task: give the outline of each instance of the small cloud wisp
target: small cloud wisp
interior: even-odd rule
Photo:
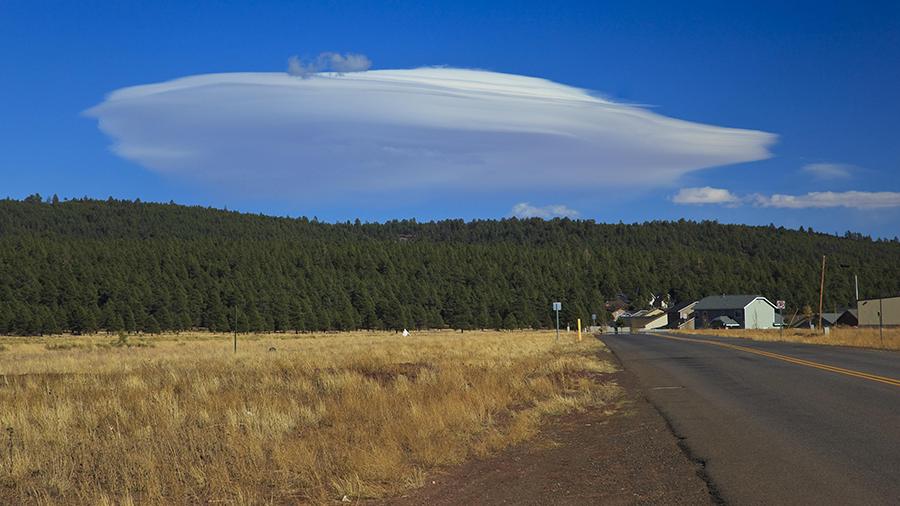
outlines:
[[[290,57],[288,61],[287,73],[292,76],[304,78],[308,78],[317,73],[329,71],[341,74],[355,72],[361,72],[369,70],[371,63],[370,59],[366,55],[351,53],[341,54],[333,52],[322,52],[313,60],[304,62],[300,57],[295,55]]]
[[[690,188],[684,188],[671,198],[673,202],[679,204],[701,205],[706,204],[736,204],[740,202],[739,198],[728,190],[724,189],[715,188],[707,186],[708,187]]]
[[[788,208],[794,209],[815,208],[833,208],[838,207],[858,209],[878,209],[900,207],[900,192],[869,192],[859,191],[829,192],[813,192],[802,195],[791,195],[775,194],[770,196],[756,195],[752,196],[754,204],[763,207]]]
[[[704,204],[715,204],[726,205],[735,207],[744,204],[762,207],[796,209],[819,208],[882,209],[900,207],[900,192],[869,192],[863,191],[827,192],[812,192],[800,195],[775,194],[771,195],[753,194],[741,197],[736,195],[728,190],[708,187],[700,188],[682,188],[671,200],[677,204],[693,205]]]
[[[802,171],[820,180],[825,180],[846,179],[851,178],[853,174],[858,168],[852,165],[847,164],[829,163],[815,163],[805,165],[802,169]]]
[[[510,216],[523,219],[534,218],[548,219],[565,217],[576,218],[581,214],[578,211],[563,205],[534,206],[527,202],[515,204],[510,212]]]

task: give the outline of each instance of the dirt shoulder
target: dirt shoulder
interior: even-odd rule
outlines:
[[[611,415],[592,411],[563,416],[551,422],[535,439],[508,449],[490,458],[470,462],[437,475],[429,476],[425,487],[384,503],[395,505],[528,504],[711,504],[711,497],[706,484],[698,475],[699,466],[683,453],[661,415],[644,399],[634,378],[625,370],[611,376],[626,391],[617,412]]]

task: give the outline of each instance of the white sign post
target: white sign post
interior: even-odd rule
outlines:
[[[784,327],[785,323],[783,317],[783,311],[786,307],[786,300],[776,300],[776,307],[778,310],[781,317],[780,331],[780,335],[783,336]]]
[[[553,309],[556,313],[556,340],[558,343],[559,339],[559,313],[561,309],[561,302],[553,302],[552,307]]]

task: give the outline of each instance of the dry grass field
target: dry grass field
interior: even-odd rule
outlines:
[[[823,334],[821,330],[799,329],[784,329],[783,333],[779,329],[767,330],[739,329],[726,330],[710,329],[683,331],[679,333],[699,335],[713,335],[749,339],[763,341],[780,341],[827,345],[882,349],[900,350],[900,328],[885,328],[883,332],[883,342],[878,328],[835,327],[831,329],[828,335]]]
[[[602,375],[615,369],[602,355],[603,344],[591,338],[575,344],[570,333],[557,345],[551,332],[432,332],[403,337],[397,334],[360,332],[343,334],[271,335],[242,336],[237,355],[232,353],[229,335],[195,334],[119,341],[113,336],[2,339],[0,363],[0,504],[46,504],[325,503],[349,499],[387,497],[421,485],[429,472],[507,447],[537,433],[543,417],[587,408],[612,410],[620,389]]]

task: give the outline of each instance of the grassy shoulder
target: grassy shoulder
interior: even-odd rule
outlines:
[[[241,336],[237,355],[231,352],[230,336],[199,334],[122,340],[107,336],[3,340],[6,350],[0,353],[0,437],[0,503],[78,503],[98,504],[226,502],[230,503],[289,502],[323,503],[344,498],[386,497],[421,485],[427,472],[499,450],[536,435],[544,417],[595,407],[609,409],[620,394],[618,387],[602,376],[615,368],[601,356],[603,344],[593,338],[577,343],[569,336],[557,344],[551,332],[425,332],[406,337],[391,333],[360,332],[341,334],[284,334]]]
[[[838,346],[880,349],[900,350],[900,328],[885,328],[882,333],[878,328],[861,327],[836,327],[831,329],[827,335],[820,330],[806,329],[774,329],[768,330],[746,329],[712,329],[673,331],[675,333],[690,335],[709,335],[748,339],[760,341],[776,341]]]

